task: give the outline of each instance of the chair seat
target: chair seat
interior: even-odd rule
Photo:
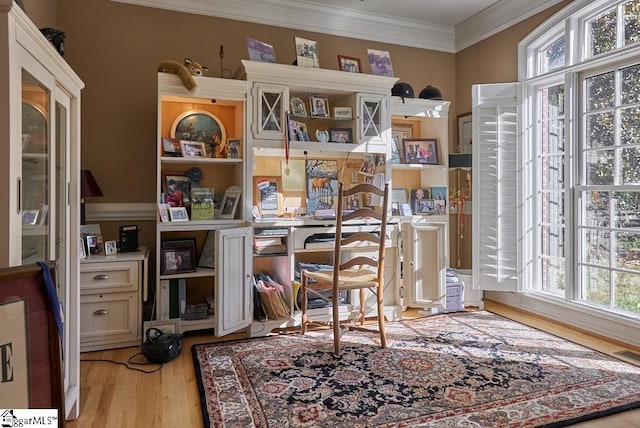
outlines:
[[[358,269],[351,269],[343,270],[339,272],[338,288],[341,290],[348,290],[377,287],[377,273],[371,269],[363,268]],[[312,288],[330,289],[332,288],[333,276],[333,271],[305,271],[305,275],[310,278],[321,283],[322,284],[314,284]]]

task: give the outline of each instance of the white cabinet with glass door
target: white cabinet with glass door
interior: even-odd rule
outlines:
[[[0,162],[0,168],[4,173],[6,186],[4,199],[5,215],[0,216],[0,234],[5,237],[0,244],[0,266],[6,267],[23,265],[46,260],[55,261],[58,296],[64,315],[63,372],[66,414],[67,418],[77,418],[79,411],[79,257],[78,253],[79,235],[80,109],[80,92],[84,84],[21,9],[12,2],[0,1],[0,29],[10,37],[3,39],[2,49],[9,54],[0,67],[0,124],[0,146],[5,154]]]

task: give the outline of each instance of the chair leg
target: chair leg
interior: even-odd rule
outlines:
[[[360,325],[364,325],[365,317],[365,309],[364,305],[365,301],[365,290],[361,288],[359,291],[359,299],[360,303],[359,310],[359,315]]]
[[[378,320],[380,335],[381,345],[382,349],[386,347],[386,340],[385,321],[383,295],[384,290],[382,286],[378,286],[377,291],[377,304]]]
[[[334,355],[339,357],[340,353],[340,331],[339,308],[339,295],[333,295],[332,298],[333,325],[334,347]]]
[[[301,286],[300,290],[301,296],[301,333],[304,335],[306,332],[308,319],[307,321],[307,278],[303,271],[301,275]]]

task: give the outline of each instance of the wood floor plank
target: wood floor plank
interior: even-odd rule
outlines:
[[[102,362],[81,362],[81,400],[80,417],[75,421],[69,421],[67,428],[95,428],[130,427],[134,428],[186,426],[196,428],[203,427],[199,395],[191,351],[192,344],[216,342],[221,340],[207,334],[185,337],[181,355],[175,360],[165,365],[160,372],[149,374],[132,371],[123,366]],[[627,349],[640,353],[638,349],[559,324],[555,321],[536,316],[498,303],[486,302],[485,309],[611,355],[615,352]],[[640,409],[573,425],[578,428],[611,428],[615,427],[640,428]],[[83,353],[80,358],[107,358],[123,362],[140,351],[139,346],[99,352]],[[410,310],[405,315],[407,319],[417,317],[417,310]],[[242,333],[223,338],[224,340],[244,338]],[[143,366],[147,370],[154,366]]]

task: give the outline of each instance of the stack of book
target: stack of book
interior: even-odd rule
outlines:
[[[254,236],[254,240],[253,244],[254,254],[260,255],[285,254],[287,253],[287,247],[282,237],[274,236]]]

